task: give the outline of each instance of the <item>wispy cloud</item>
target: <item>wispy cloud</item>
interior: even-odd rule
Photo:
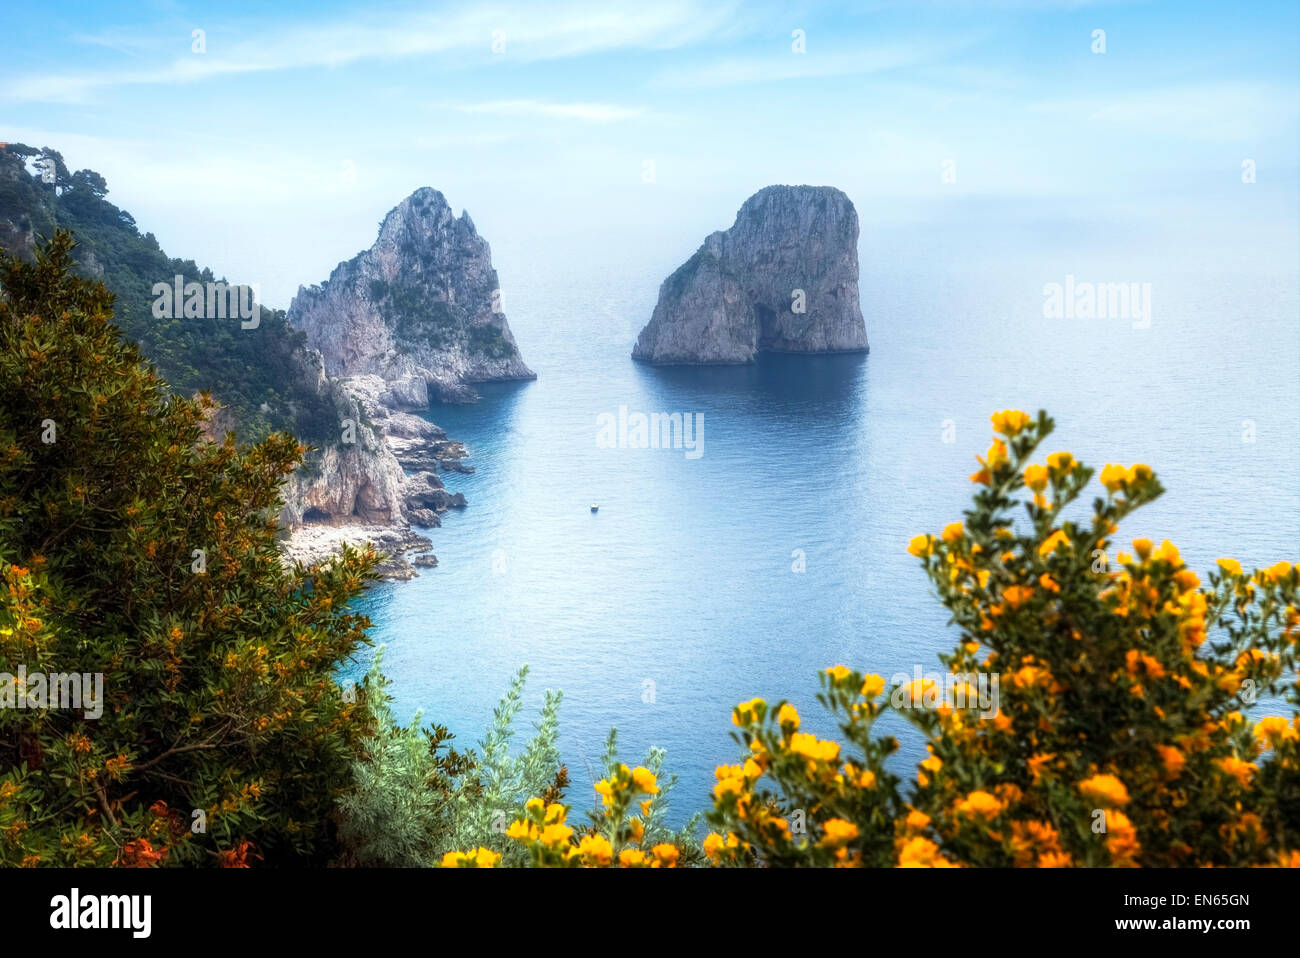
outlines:
[[[662,72],[651,79],[651,86],[667,89],[693,89],[879,73],[941,61],[955,52],[976,43],[982,37],[973,35],[948,41],[888,44],[862,47],[851,51],[837,51],[796,53],[792,52],[763,57],[726,58],[715,62],[677,67]]]
[[[644,116],[647,112],[644,108],[595,103],[557,103],[528,99],[513,99],[452,106],[452,109],[465,114],[513,117],[533,117],[580,121],[596,123],[607,123]]]
[[[79,38],[82,42],[133,54],[136,60],[155,59],[155,66],[28,74],[0,82],[0,99],[18,102],[81,102],[103,89],[126,86],[193,83],[225,76],[281,70],[344,66],[363,61],[390,61],[439,55],[447,67],[500,60],[526,62],[596,54],[625,49],[667,50],[743,31],[736,16],[738,1],[711,3],[706,0],[666,0],[652,4],[634,2],[602,3],[580,0],[545,9],[533,4],[470,9],[368,11],[365,19],[347,18],[321,23],[245,22],[236,29],[214,26],[206,35],[207,53],[189,53],[189,36],[170,35],[127,45],[121,32]],[[179,44],[187,52],[173,55]]]

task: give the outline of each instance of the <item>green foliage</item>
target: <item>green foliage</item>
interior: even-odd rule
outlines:
[[[151,233],[141,235],[132,216],[104,199],[108,186],[101,175],[87,169],[69,175],[57,151],[12,144],[0,152],[0,243],[12,255],[25,255],[20,233],[49,237],[57,228],[72,230],[78,239],[77,272],[100,280],[115,295],[115,323],[141,348],[173,390],[187,396],[206,389],[233,412],[242,439],[257,440],[277,430],[291,432],[302,440],[321,443],[337,435],[337,419],[327,398],[317,396],[300,360],[306,336],[290,327],[282,310],[261,309],[261,323],[254,329],[242,329],[238,320],[154,318],[152,285],[183,275],[184,280],[204,283],[221,279],[192,261],[168,258]],[[39,154],[53,159],[60,173],[52,185],[27,172],[24,161]]]
[[[393,719],[387,679],[382,675],[382,647],[377,650],[362,691],[373,735],[362,743],[360,755],[352,766],[353,788],[338,800],[341,822],[340,834],[352,861],[363,866],[421,867],[437,860],[444,851],[452,813],[451,805],[458,781],[473,768],[471,759],[445,747],[451,736],[441,725],[422,732],[419,712],[408,727],[400,727]]]
[[[73,276],[73,239],[61,230],[30,264],[0,254],[0,618],[0,671],[103,673],[104,703],[98,719],[70,709],[0,709],[0,864],[322,864],[338,854],[332,820],[357,742],[367,732],[365,710],[342,700],[333,673],[365,640],[366,619],[346,609],[374,568],[375,556],[350,551],[318,570],[284,569],[274,543],[280,484],[303,450],[292,437],[278,433],[245,448],[205,441],[201,426],[212,402],[174,396],[111,321],[113,297],[103,285]],[[206,817],[206,831],[194,831],[197,810]]]
[[[704,855],[696,834],[698,826],[704,815],[697,811],[680,830],[674,831],[665,822],[670,796],[678,781],[676,773],[666,779],[662,778],[663,765],[666,758],[666,750],[655,745],[648,749],[643,766],[655,777],[660,790],[649,798],[646,813],[640,817],[644,830],[639,846],[648,849],[660,844],[672,844],[682,852],[681,865],[703,863]],[[611,728],[606,740],[603,762],[607,782],[615,780],[622,764],[618,758],[617,729]],[[597,833],[607,833],[609,818],[601,808],[601,803],[598,799],[593,805],[589,816]]]
[[[406,867],[437,864],[444,854],[462,846],[481,846],[502,853],[510,864],[523,864],[525,854],[504,837],[507,824],[523,814],[524,803],[538,793],[558,799],[569,781],[557,747],[560,692],[547,692],[535,735],[517,756],[511,756],[514,725],[521,708],[527,667],[522,668],[494,712],[494,721],[480,744],[481,757],[473,751],[462,754],[449,747],[450,736],[442,726],[421,731],[419,714],[404,728],[393,721],[390,698],[377,656],[365,683],[363,700],[376,735],[365,742],[352,770],[353,788],[338,800],[347,859],[361,865]]]
[[[458,794],[455,824],[448,848],[485,847],[502,854],[505,864],[523,864],[523,852],[505,838],[505,831],[510,822],[520,815],[528,799],[542,794],[555,801],[568,784],[567,771],[561,762],[558,747],[558,712],[563,693],[548,690],[534,736],[517,757],[511,757],[509,747],[514,735],[514,721],[522,707],[522,695],[528,669],[524,666],[494,711],[493,722],[481,743],[482,757],[478,763],[475,783]]]

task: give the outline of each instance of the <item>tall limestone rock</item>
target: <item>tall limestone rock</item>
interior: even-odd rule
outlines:
[[[339,265],[322,285],[301,288],[289,307],[288,322],[306,333],[309,346],[320,351],[329,377],[377,375],[387,383],[387,402],[395,408],[425,409],[431,400],[468,403],[477,397],[470,383],[535,378],[535,374],[525,365],[502,310],[497,273],[492,266],[489,244],[478,234],[467,212],[456,218],[443,195],[434,189],[420,188],[386,215],[374,246]]]
[[[811,353],[865,351],[869,347],[859,302],[857,246],[859,227],[855,206],[842,191],[830,187],[769,186],[746,200],[729,231],[711,233],[695,255],[663,282],[651,321],[640,331],[632,358],[658,364],[752,363],[759,351]]]

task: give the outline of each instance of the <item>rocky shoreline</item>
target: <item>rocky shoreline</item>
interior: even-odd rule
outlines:
[[[441,192],[421,187],[385,216],[374,244],[336,267],[322,284],[299,288],[286,315],[291,326],[305,334],[308,375],[316,377],[316,390],[329,390],[340,423],[341,439],[316,452],[286,484],[281,524],[287,531],[286,558],[320,561],[346,542],[369,542],[391,556],[380,570],[387,578],[411,578],[417,567],[437,565],[428,540],[410,527],[439,527],[443,512],[466,505],[463,494],[447,492],[439,473],[470,473],[465,446],[416,413],[429,410],[431,400],[456,403],[477,401],[472,383],[537,378],[523,361],[504,313],[500,286],[489,246],[464,210],[457,218]]]
[[[363,376],[327,382],[343,395],[354,424],[355,442],[328,448],[315,455],[303,473],[286,482],[286,504],[281,520],[288,533],[281,547],[286,563],[301,562],[308,565],[328,559],[345,543],[371,546],[387,556],[376,569],[383,579],[409,579],[417,576],[416,567],[435,567],[431,540],[412,527],[439,528],[443,512],[466,505],[464,494],[447,491],[438,471],[472,472],[474,468],[462,463],[468,452],[463,443],[448,438],[439,426],[409,412],[390,409],[381,399],[390,399],[385,383],[379,376]]]

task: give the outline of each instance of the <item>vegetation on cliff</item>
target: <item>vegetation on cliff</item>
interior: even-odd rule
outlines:
[[[108,185],[100,174],[86,169],[69,174],[59,151],[12,143],[0,150],[0,246],[13,255],[30,258],[37,243],[63,228],[76,234],[75,270],[82,275],[101,280],[114,295],[114,321],[152,363],[173,390],[187,397],[205,389],[232,412],[241,439],[257,440],[279,429],[316,444],[337,439],[339,426],[333,400],[318,394],[301,358],[306,336],[287,325],[284,312],[261,307],[258,327],[244,330],[237,320],[154,317],[152,310],[154,283],[172,284],[178,274],[187,282],[207,283],[221,279],[192,261],[167,257],[152,233],[141,234],[133,217],[107,200]],[[43,163],[45,175],[28,170],[29,163]]]

